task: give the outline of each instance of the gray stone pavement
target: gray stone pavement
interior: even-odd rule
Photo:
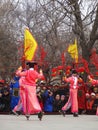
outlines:
[[[79,115],[79,117],[73,117],[73,115],[66,115],[66,117],[64,117],[61,115],[44,115],[43,120],[41,121],[38,120],[37,115],[33,115],[31,116],[29,121],[26,120],[25,116],[21,115],[17,117],[18,116],[12,115],[0,115],[0,130],[98,130],[98,116],[94,115]]]

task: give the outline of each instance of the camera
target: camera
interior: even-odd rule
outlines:
[[[51,94],[50,90],[48,93],[49,94]]]

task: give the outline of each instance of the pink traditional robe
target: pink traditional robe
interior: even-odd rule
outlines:
[[[98,116],[98,107],[97,105],[96,115]]]
[[[77,96],[78,86],[78,78],[74,76],[72,76],[68,78],[64,81],[71,83],[70,84],[70,92],[68,102],[62,107],[63,108],[61,109],[67,111],[71,106],[71,112],[74,113],[78,113],[78,100]]]
[[[17,111],[21,111],[22,109],[22,103],[21,98],[18,102],[18,103],[14,108],[13,110],[16,112]]]
[[[42,111],[42,110],[38,101],[36,93],[36,80],[43,77],[43,76],[44,75],[40,74],[32,68],[29,68],[31,69],[21,72],[22,71],[18,71],[15,73],[19,76],[23,77],[20,82],[21,84],[20,97],[22,102],[23,110],[24,114],[32,114],[37,113]]]

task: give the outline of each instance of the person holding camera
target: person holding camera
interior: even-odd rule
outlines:
[[[44,108],[44,112],[53,112],[53,102],[54,100],[53,93],[50,89],[46,89],[43,94],[42,97],[43,95],[43,100]]]

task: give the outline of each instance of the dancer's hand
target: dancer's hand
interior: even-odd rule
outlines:
[[[0,97],[2,97],[2,94],[0,92]]]
[[[82,79],[81,76],[78,75],[78,81],[81,82],[84,80]]]
[[[90,75],[88,75],[88,78],[91,83],[92,79]]]
[[[64,76],[63,79],[64,82],[66,80],[66,76]]]
[[[39,74],[43,74],[43,72],[41,68],[39,72],[41,73]]]
[[[91,79],[90,75],[89,74],[87,78],[90,79]]]
[[[18,70],[22,71],[22,67],[21,65],[18,69]]]

